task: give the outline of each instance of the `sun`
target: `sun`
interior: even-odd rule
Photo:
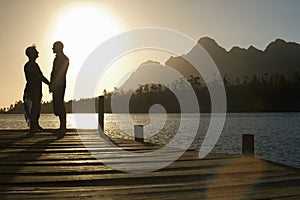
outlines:
[[[72,78],[69,82],[72,86],[76,77],[83,63],[90,53],[99,45],[106,40],[121,32],[121,28],[120,24],[114,15],[107,9],[104,6],[96,4],[85,4],[80,3],[80,4],[69,5],[65,8],[58,12],[51,26],[50,37],[48,41],[52,43],[51,45],[56,41],[63,41],[65,48],[64,47],[65,54],[70,58],[70,66],[68,72],[68,76]]]
[[[102,7],[95,5],[86,5],[78,4],[69,7],[58,14],[57,20],[53,26],[52,41],[60,40],[65,44],[65,48],[66,54],[69,54],[70,58],[73,62],[71,63],[78,63],[82,64],[83,59],[85,59],[90,52],[100,44],[104,41],[120,32],[120,27],[113,15],[106,10]]]

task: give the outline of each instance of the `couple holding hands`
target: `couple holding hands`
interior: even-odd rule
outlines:
[[[39,120],[41,108],[42,88],[42,81],[49,86],[49,91],[52,92],[53,98],[53,106],[54,114],[59,117],[60,125],[59,129],[56,130],[55,133],[58,139],[63,138],[66,132],[66,111],[64,103],[64,99],[66,84],[66,74],[68,69],[69,63],[68,57],[64,54],[63,50],[64,46],[62,42],[58,41],[53,44],[52,50],[56,55],[53,64],[53,68],[51,74],[50,82],[43,75],[38,64],[36,62],[39,52],[37,51],[35,46],[31,46],[26,49],[25,53],[29,60],[25,65],[24,69],[26,81],[26,86],[24,92],[24,112],[27,123],[30,128],[28,132],[27,136],[31,136],[35,133],[44,130],[39,124]]]

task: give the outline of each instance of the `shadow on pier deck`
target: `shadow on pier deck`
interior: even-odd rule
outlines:
[[[157,171],[145,173],[126,173],[112,169],[93,157],[86,149],[75,131],[68,132],[65,138],[59,140],[50,132],[39,133],[29,139],[25,137],[26,131],[0,131],[0,199],[111,199],[213,199],[300,199],[300,170],[263,160],[239,155],[211,154],[204,159],[198,160],[198,151],[188,151],[176,161],[164,168]],[[142,153],[160,147],[148,145],[143,145],[134,141],[113,139],[123,149]],[[110,151],[109,147],[104,151]],[[112,161],[117,159],[111,157]]]

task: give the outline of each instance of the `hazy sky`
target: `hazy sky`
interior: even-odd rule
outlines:
[[[23,67],[27,60],[24,51],[30,45],[35,44],[41,55],[37,60],[45,76],[50,77],[54,55],[51,50],[53,42],[61,39],[65,44],[65,51],[70,60],[70,66],[68,74],[68,82],[66,99],[72,99],[73,84],[81,64],[88,54],[98,45],[113,35],[137,28],[154,26],[168,28],[181,32],[197,40],[204,36],[208,36],[216,40],[218,44],[222,46],[228,50],[234,46],[246,48],[252,45],[260,49],[265,49],[266,45],[277,38],[300,43],[300,1],[296,0],[174,0],[139,0],[107,1],[79,1],[53,0],[49,1],[33,0],[0,0],[0,17],[1,35],[0,39],[1,49],[0,71],[1,75],[0,89],[1,93],[0,107],[7,107],[14,102],[22,99],[25,82]],[[127,60],[127,64],[138,63],[150,59],[164,62],[168,57],[167,53],[156,56],[149,53],[149,57],[141,56],[132,63]],[[48,101],[52,98],[44,86],[43,91],[44,95],[43,100]],[[122,73],[123,68],[117,70]]]

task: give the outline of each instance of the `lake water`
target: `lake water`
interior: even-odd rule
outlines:
[[[226,119],[225,125],[219,139],[212,152],[235,154],[241,154],[242,134],[255,134],[255,156],[261,158],[295,167],[300,168],[300,113],[228,113]],[[153,126],[145,128],[150,136],[147,140],[163,145],[167,143],[172,139],[178,128],[180,121],[180,114],[168,114],[168,116],[161,114],[154,114],[153,120],[155,124]],[[128,124],[125,119],[127,115],[121,114],[114,115],[110,114],[105,114],[105,133],[111,137],[128,138],[133,138],[133,124]],[[27,129],[23,114],[2,114],[0,117],[0,129]],[[201,114],[201,119],[197,135],[190,148],[200,148],[208,126],[210,118],[210,114]],[[51,114],[42,114],[40,120],[41,126],[45,128],[57,128],[59,124],[58,118]],[[85,120],[86,117],[85,127],[78,128],[97,128],[97,115],[89,114],[75,114]],[[148,114],[131,114],[134,124],[139,124],[148,125],[151,121]],[[195,116],[191,113],[188,118],[188,122],[183,131],[187,136],[187,141]],[[77,128],[74,119],[74,114],[67,114],[67,128]],[[158,130],[157,134],[151,136],[151,131],[155,134]],[[116,123],[114,119],[118,119],[118,125]],[[120,131],[119,124],[123,129]],[[90,120],[91,115],[94,120]],[[182,143],[187,142],[183,140]]]

